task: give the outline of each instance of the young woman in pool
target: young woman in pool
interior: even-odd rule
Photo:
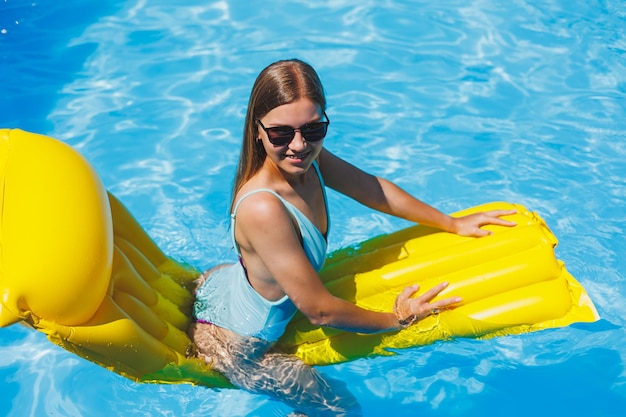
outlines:
[[[322,146],[329,124],[323,87],[313,68],[299,59],[275,62],[260,73],[253,87],[246,116],[242,150],[234,185],[231,212],[231,231],[234,245],[239,255],[239,263],[220,266],[206,272],[199,281],[194,309],[197,321],[191,330],[199,355],[243,389],[272,396],[309,415],[355,415],[359,413],[358,405],[348,391],[322,378],[318,372],[293,356],[273,352],[271,348],[298,309],[314,324],[364,333],[398,330],[461,301],[455,297],[432,301],[448,284],[442,283],[418,296],[418,285],[406,288],[397,298],[393,312],[376,312],[363,309],[328,293],[318,275],[325,259],[330,224],[324,187],[329,187],[373,209],[419,223],[466,236],[483,236],[489,233],[479,227],[487,224],[514,225],[498,217],[513,212],[497,211],[453,218],[416,199],[389,181],[366,173],[331,153]]]

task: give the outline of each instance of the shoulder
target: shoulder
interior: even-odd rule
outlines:
[[[283,206],[282,200],[278,193],[270,189],[258,189],[248,192],[242,192],[237,198],[237,202],[236,206],[238,206],[237,215],[243,210],[245,212],[255,209],[260,211],[269,210],[274,210]]]
[[[288,248],[296,248],[299,241],[292,216],[280,198],[270,192],[256,192],[242,200],[236,213],[234,231],[237,242],[243,246],[263,247],[271,241],[274,248],[286,246]],[[283,248],[281,251],[287,250]]]
[[[270,190],[260,190],[245,194],[240,197],[235,215],[237,223],[242,224],[250,224],[271,222],[282,217],[289,218],[288,212],[283,202],[279,196]]]

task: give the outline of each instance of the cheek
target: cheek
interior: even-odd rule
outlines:
[[[263,137],[259,142],[262,144],[258,145],[263,147],[265,151],[265,154],[271,157],[277,157],[281,155],[285,150],[287,148],[283,147],[279,147],[275,146],[269,142],[269,140],[265,137]]]
[[[320,140],[322,141],[315,143],[312,145],[314,149],[315,156],[319,155],[319,154],[323,148],[324,142],[324,140]]]

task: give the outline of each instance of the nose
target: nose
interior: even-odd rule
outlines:
[[[302,134],[300,129],[294,129],[295,134],[289,145],[290,149],[297,150],[306,148],[307,144],[307,143],[305,139]]]

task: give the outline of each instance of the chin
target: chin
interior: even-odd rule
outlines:
[[[301,175],[307,172],[311,168],[313,160],[308,158],[302,161],[295,162],[290,160],[287,157],[280,166],[282,170],[291,175]]]

